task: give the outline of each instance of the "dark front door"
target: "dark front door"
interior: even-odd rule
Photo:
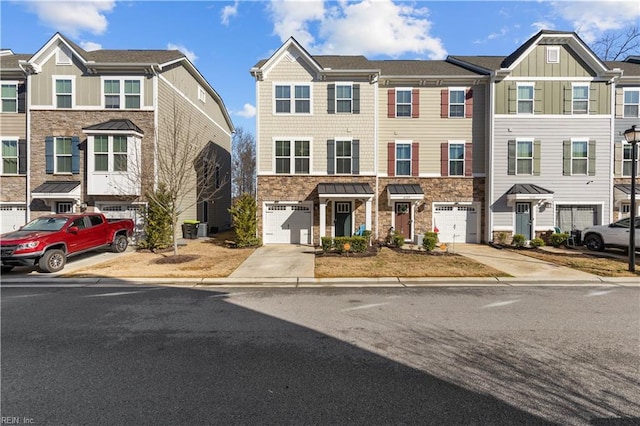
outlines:
[[[532,233],[531,230],[532,221],[531,220],[531,203],[516,202],[516,234],[523,234],[526,240],[531,240]]]
[[[411,218],[410,203],[406,202],[397,202],[395,205],[395,230],[399,232],[403,235],[404,239],[407,240],[411,238]]]
[[[335,205],[336,210],[335,215],[335,237],[344,236],[351,236],[351,231],[352,227],[351,222],[351,202],[336,202]]]

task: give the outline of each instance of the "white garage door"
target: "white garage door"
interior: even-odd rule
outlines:
[[[436,204],[434,207],[434,227],[437,227],[439,231],[439,241],[448,243],[452,242],[479,243],[478,221],[479,217],[479,208],[475,205],[440,205]]]
[[[144,230],[144,217],[142,213],[143,206],[139,204],[134,205],[128,204],[97,204],[96,206],[108,219],[132,219],[135,225],[134,229],[133,240],[136,241],[140,238]]]
[[[294,204],[266,204],[265,209],[264,236],[264,244],[282,243],[287,244],[311,244],[311,232],[312,220],[311,209],[308,205]]]
[[[18,229],[25,224],[26,211],[26,207],[23,205],[0,205],[0,211],[1,233],[5,233],[13,231]]]

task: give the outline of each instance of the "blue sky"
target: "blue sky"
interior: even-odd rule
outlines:
[[[362,54],[371,59],[443,59],[448,55],[507,55],[540,29],[575,31],[589,44],[605,31],[617,30],[640,22],[640,1],[435,1],[359,0],[322,1],[318,0],[266,1],[90,1],[30,1],[0,0],[0,47],[12,49],[16,53],[33,53],[43,46],[57,30],[86,49],[179,49],[186,54],[222,97],[235,125],[255,133],[255,84],[248,71],[259,59],[268,58],[289,36],[294,36],[312,54]]]

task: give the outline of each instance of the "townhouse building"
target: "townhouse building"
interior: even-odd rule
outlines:
[[[2,205],[13,207],[10,216],[3,206],[2,216],[3,231],[14,229],[31,218],[53,213],[100,211],[111,217],[139,217],[140,208],[145,205],[145,192],[156,188],[162,174],[159,170],[162,151],[168,149],[178,133],[196,147],[192,162],[200,157],[216,162],[216,176],[203,177],[220,183],[214,203],[197,199],[196,191],[187,189],[186,208],[181,219],[197,219],[211,228],[228,228],[230,224],[230,153],[233,125],[221,98],[190,61],[178,50],[106,50],[86,51],[58,32],[33,55],[3,55],[1,64],[3,96],[16,92],[18,107],[16,112],[2,113],[3,164],[11,164],[17,154],[19,166],[2,170]],[[188,177],[191,182],[202,179],[193,168]],[[10,149],[17,141],[17,151]]]

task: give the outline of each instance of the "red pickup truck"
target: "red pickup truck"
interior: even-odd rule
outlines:
[[[132,234],[134,227],[133,221],[129,219],[108,219],[101,213],[87,213],[85,214],[59,214],[40,217],[31,221],[16,231],[0,235],[0,243],[2,272],[8,272],[16,266],[37,266],[40,272],[56,272],[62,270],[66,263],[67,257],[104,247],[111,247],[113,251],[119,253],[125,251],[128,245],[128,239]]]

